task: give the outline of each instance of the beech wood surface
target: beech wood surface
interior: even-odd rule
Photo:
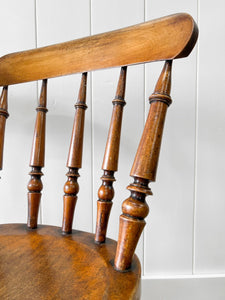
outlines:
[[[167,108],[172,102],[170,97],[171,79],[171,73],[172,61],[166,61],[163,69],[156,85],[154,93],[149,98],[151,105],[142,136],[130,174],[134,179],[134,183],[129,185],[127,188],[131,191],[131,196],[123,202],[122,209],[123,214],[120,217],[119,235],[115,260],[115,268],[119,270],[125,270],[130,268],[135,250],[139,239],[145,225],[145,221],[144,219],[148,214],[149,210],[148,205],[145,200],[145,197],[152,194],[151,190],[148,186],[149,181],[155,181],[155,177],[158,161],[164,124]]]
[[[199,33],[197,27],[191,16],[181,13],[118,30],[42,48],[10,54],[0,58],[0,85],[4,87],[0,100],[0,169],[2,165],[2,156],[4,140],[5,121],[8,115],[7,108],[7,86],[12,84],[43,79],[37,114],[30,163],[31,169],[31,178],[28,184],[28,229],[24,224],[0,225],[0,299],[140,299],[140,279],[141,273],[140,264],[134,253],[139,239],[145,225],[145,219],[149,211],[145,198],[152,193],[148,185],[150,181],[155,181],[163,130],[167,109],[171,103],[170,92],[172,59],[188,56],[195,44]],[[122,66],[115,99],[113,101],[113,110],[102,168],[103,170],[102,183],[98,193],[99,198],[97,216],[96,235],[72,230],[73,217],[79,189],[77,180],[82,163],[83,140],[86,98],[87,71],[117,66]],[[59,227],[41,226],[36,229],[42,186],[41,176],[44,165],[47,88],[47,78],[65,75],[82,71],[82,79],[77,103],[67,164],[68,169],[67,180],[64,186],[64,206],[62,231]],[[127,65],[149,62],[156,60],[166,60],[165,64],[157,83],[154,92],[149,99],[151,105],[143,133],[130,174],[135,181],[127,187],[131,193],[130,197],[123,202],[120,223],[118,242],[106,239],[106,231],[114,194],[113,184],[114,174],[118,167],[119,149],[126,79]]]
[[[68,178],[64,186],[64,199],[63,214],[62,231],[65,233],[70,233],[72,230],[72,226],[75,207],[77,199],[77,194],[79,191],[79,185],[77,179],[79,176],[78,170],[82,165],[83,139],[84,130],[85,110],[87,109],[86,100],[87,73],[83,73],[82,75],[79,93],[77,102],[75,105],[75,114],[70,145],[67,163],[67,166],[69,169],[68,173],[66,174]]]
[[[73,230],[72,234],[68,235],[62,235],[60,227],[46,226],[40,225],[38,229],[32,230],[26,229],[26,224],[5,224],[0,226],[0,300],[12,299],[16,300],[27,299],[42,300],[59,299],[63,300],[76,299],[84,300],[103,299],[119,300],[126,299],[139,299],[140,293],[140,282],[141,270],[138,258],[135,255],[131,271],[127,273],[117,272],[113,267],[112,263],[114,258],[116,246],[116,242],[108,238],[105,244],[96,245],[94,241],[94,235],[89,233]]]
[[[29,175],[31,175],[31,178],[28,184],[28,220],[27,224],[29,228],[36,228],[37,224],[38,214],[41,196],[41,191],[43,187],[41,177],[43,174],[41,170],[44,166],[45,156],[45,144],[46,112],[48,111],[46,107],[47,97],[47,78],[42,83],[41,93],[40,94],[39,103],[37,109],[37,114],[34,132],[32,148],[30,161],[30,165],[32,169]]]
[[[104,171],[102,178],[102,184],[98,191],[97,211],[96,228],[95,241],[101,243],[105,241],[106,234],[109,217],[112,205],[112,200],[114,196],[114,192],[113,183],[115,180],[114,176],[114,172],[118,170],[118,164],[120,141],[122,122],[123,108],[126,103],[124,100],[125,95],[127,67],[122,67],[121,70],[119,79],[115,98],[113,101],[113,110],[107,139],[104,157],[102,167]]]
[[[2,170],[3,160],[3,152],[4,144],[5,126],[6,120],[8,117],[9,116],[8,111],[8,88],[6,85],[4,88],[3,86],[2,92],[0,98],[0,170]]]
[[[195,44],[198,36],[198,28],[190,14],[180,13],[129,27],[72,41],[36,49],[10,54],[0,58],[0,86],[60,76],[74,73],[85,72],[98,69],[122,66],[160,60],[168,60],[188,56]]]
[[[172,61],[166,61],[158,81],[156,85],[154,93],[149,97],[150,104],[151,104],[148,116],[144,130],[139,145],[133,165],[131,170],[130,175],[134,177],[139,177],[147,179],[150,181],[155,181],[161,143],[164,124],[166,113],[168,107],[172,102],[170,97],[171,83],[171,73]]]

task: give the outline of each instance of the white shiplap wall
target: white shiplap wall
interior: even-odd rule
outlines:
[[[157,182],[152,184],[154,196],[148,199],[150,210],[145,231],[139,243],[137,251],[143,265],[143,299],[164,300],[190,300],[225,299],[225,208],[224,193],[222,189],[225,166],[223,151],[225,147],[225,104],[223,92],[225,40],[224,0],[192,0],[122,0],[84,0],[80,1],[66,0],[10,0],[6,1],[0,0],[2,12],[0,21],[1,37],[0,55],[12,52],[51,44],[119,28],[176,12],[188,12],[198,21],[200,32],[198,45],[188,59],[174,61],[172,97],[174,101],[168,112],[157,178]],[[7,121],[4,161],[4,168],[1,175],[0,187],[1,199],[0,222],[26,222],[26,184],[29,179],[29,157],[37,97],[39,86],[36,82],[9,88],[9,107],[10,117]],[[79,180],[80,186],[79,198],[76,210],[74,227],[83,230],[93,231],[95,226],[97,191],[100,184],[101,166],[111,111],[119,70],[115,69],[95,72],[89,75],[85,135],[83,166]],[[61,225],[62,213],[62,188],[65,181],[65,166],[74,112],[73,104],[76,99],[81,75],[73,75],[49,80],[48,94],[47,136],[46,163],[43,180],[44,184],[40,221],[45,224]],[[156,63],[151,65],[130,67],[128,71],[128,77],[119,168],[115,185],[116,193],[108,233],[110,237],[116,239],[118,231],[118,218],[122,201],[129,195],[125,188],[130,181],[129,172],[148,109],[147,97],[151,94],[162,64]]]

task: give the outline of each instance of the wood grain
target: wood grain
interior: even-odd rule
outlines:
[[[70,74],[77,72],[83,72],[76,110],[67,165],[69,169],[67,182],[64,187],[63,236],[58,228],[43,226],[36,230],[38,212],[42,187],[41,177],[44,164],[47,78],[43,80],[36,121],[30,164],[31,168],[31,179],[28,184],[28,229],[23,225],[0,225],[0,260],[0,298],[20,299],[24,297],[42,299],[77,299],[140,299],[140,265],[134,253],[139,239],[145,225],[145,219],[149,211],[148,205],[145,200],[146,196],[153,194],[147,184],[155,180],[164,124],[167,108],[171,103],[170,93],[171,81],[171,68],[173,59],[187,56],[194,46],[198,35],[198,30],[192,18],[186,14],[178,14],[115,31],[47,47],[8,55],[0,58],[0,86]],[[87,70],[122,66],[116,97],[113,102],[114,106],[102,168],[104,172],[99,193],[97,224],[96,235],[80,232],[72,230],[73,215],[79,189],[77,181],[82,162],[83,135],[86,104],[86,92]],[[124,99],[127,65],[149,62],[156,60],[166,60],[164,68],[160,76],[154,92],[150,98],[150,110],[130,175],[135,179],[128,187],[132,195],[123,202],[118,242],[105,239],[108,220],[114,194],[113,186],[114,174],[117,170],[123,107],[125,103]],[[3,109],[7,110],[6,97],[7,93],[3,94]],[[1,133],[3,149],[4,129]],[[114,267],[112,262],[116,251]]]
[[[190,15],[181,13],[154,20],[137,25],[114,31],[80,39],[37,49],[10,54],[0,58],[0,86],[53,77],[105,68],[135,64],[152,61],[173,59],[188,56],[196,42],[198,35],[198,31],[197,26]]]
[[[3,86],[2,92],[0,98],[0,170],[2,170],[3,160],[3,151],[4,145],[5,127],[6,119],[7,119],[9,115],[8,110],[8,88],[6,85],[4,88]]]
[[[112,200],[114,196],[114,192],[113,183],[115,181],[114,172],[118,170],[118,165],[120,142],[121,130],[122,124],[123,108],[126,103],[124,99],[125,95],[126,83],[126,79],[127,67],[122,67],[120,73],[115,99],[113,101],[113,109],[105,150],[102,167],[103,170],[102,183],[98,191],[98,195],[99,199],[97,203],[97,213],[96,228],[95,241],[101,243],[105,241],[106,234],[109,217],[112,205]]]
[[[29,228],[37,228],[37,223],[39,208],[41,197],[41,191],[43,187],[41,177],[43,174],[41,170],[44,166],[45,156],[45,142],[46,120],[46,116],[47,110],[46,106],[47,102],[47,79],[42,81],[42,86],[38,106],[36,110],[37,114],[35,126],[32,146],[30,162],[30,166],[32,169],[29,174],[31,177],[27,187],[28,189],[28,219],[27,224]]]
[[[158,80],[153,94],[149,97],[150,108],[141,139],[131,171],[130,175],[134,178],[134,182],[127,187],[131,193],[130,197],[123,202],[122,209],[122,214],[120,217],[120,224],[117,250],[115,260],[115,268],[119,270],[125,270],[130,268],[135,250],[139,239],[145,225],[145,218],[148,214],[149,210],[148,205],[145,200],[146,196],[153,194],[148,186],[150,181],[155,181],[155,179],[158,162],[163,131],[164,123],[167,109],[172,101],[170,97],[171,81],[171,75],[172,61],[166,61],[164,67]]]
[[[38,229],[32,230],[26,229],[26,224],[13,224],[11,225],[0,225],[0,297],[2,300],[9,299],[21,300],[22,299],[46,300],[55,299],[84,299],[88,300],[99,299],[110,299],[114,300],[129,299],[139,299],[140,293],[140,281],[141,271],[139,261],[135,255],[132,266],[132,270],[128,273],[117,272],[112,265],[116,246],[116,242],[108,238],[105,244],[96,245],[94,241],[94,235],[89,233],[73,230],[72,234],[63,236],[59,227],[47,226],[40,225]]]
[[[67,166],[69,169],[68,173],[66,174],[68,178],[64,186],[64,201],[62,229],[63,233],[69,233],[72,231],[72,227],[74,212],[75,207],[77,199],[77,194],[79,191],[79,185],[77,179],[79,176],[78,170],[82,165],[83,141],[84,130],[85,110],[87,109],[86,100],[87,73],[83,73],[81,78],[81,82],[79,92],[78,99],[75,105],[75,114],[70,145],[67,163]]]

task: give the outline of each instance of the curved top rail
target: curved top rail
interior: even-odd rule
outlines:
[[[0,58],[0,86],[8,85],[71,74],[112,67],[135,64],[160,60],[166,60],[184,57],[189,55],[195,45],[198,35],[198,28],[191,16],[184,13],[179,13],[129,27],[109,32],[49,46],[31,50],[9,54]]]

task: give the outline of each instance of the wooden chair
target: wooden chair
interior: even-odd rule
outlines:
[[[7,55],[0,58],[0,84],[3,88],[0,100],[0,168],[2,164],[5,123],[8,116],[7,105],[7,91],[9,85],[36,80],[43,80],[37,112],[30,163],[30,180],[28,184],[28,224],[10,224],[0,225],[0,299],[139,299],[141,270],[138,258],[134,254],[137,243],[145,225],[144,219],[148,214],[148,206],[144,198],[152,193],[147,183],[155,181],[158,160],[166,111],[171,102],[170,92],[172,60],[189,56],[197,40],[198,30],[191,16],[182,13],[162,18],[119,30],[46,47]],[[86,104],[87,71],[110,67],[122,67],[113,106],[112,117],[102,167],[103,171],[102,182],[98,192],[96,234],[72,230],[72,224],[79,186],[77,181],[82,162],[83,135]],[[73,73],[82,73],[79,95],[75,106],[76,110],[67,164],[68,169],[67,180],[64,186],[64,206],[62,228],[37,224],[42,185],[41,177],[44,164],[47,85],[47,79]],[[131,196],[123,202],[120,223],[118,242],[106,238],[107,225],[114,195],[113,183],[115,179],[113,172],[117,171],[122,117],[123,113],[127,66],[149,62],[165,59],[165,64],[154,91],[149,100],[151,105],[143,133],[130,174],[135,181],[128,186]]]

